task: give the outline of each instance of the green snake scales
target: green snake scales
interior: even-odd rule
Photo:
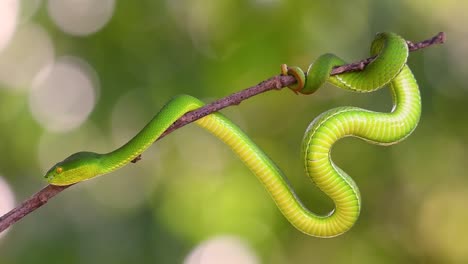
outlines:
[[[330,153],[333,144],[343,137],[354,136],[374,144],[383,145],[395,144],[410,135],[417,125],[421,111],[420,93],[415,79],[406,63],[408,55],[408,48],[404,39],[394,33],[379,33],[371,44],[371,55],[377,57],[362,71],[345,73],[330,77],[332,68],[346,63],[333,54],[322,55],[311,65],[306,74],[298,67],[282,66],[282,73],[294,76],[298,82],[291,89],[298,93],[311,94],[327,81],[341,88],[357,92],[370,92],[389,84],[393,99],[393,109],[387,113],[376,112],[355,107],[339,107],[322,113],[311,123],[305,133],[302,146],[305,168],[308,176],[323,192],[333,200],[335,207],[333,211],[326,215],[317,215],[310,211],[300,202],[283,173],[267,155],[237,126],[220,113],[213,113],[196,121],[196,124],[210,132],[231,148],[257,177],[267,190],[284,216],[299,230],[310,235],[320,237],[332,237],[343,233],[350,229],[357,220],[360,212],[361,202],[359,191],[354,181],[331,160]],[[186,113],[204,105],[201,101],[190,96],[182,95],[172,99],[159,112],[139,133],[123,146],[109,153],[78,152],[53,166],[44,176],[51,185],[69,185],[117,170],[137,157],[144,151],[174,122]]]

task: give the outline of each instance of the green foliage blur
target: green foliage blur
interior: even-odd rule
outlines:
[[[115,173],[82,183],[67,190],[11,228],[0,240],[0,263],[360,263],[468,263],[468,218],[467,135],[468,75],[466,14],[468,3],[452,0],[421,1],[385,0],[378,1],[234,0],[216,1],[202,0],[116,1],[110,20],[97,31],[83,35],[66,33],[51,17],[51,1],[22,1],[19,28],[33,24],[45,31],[53,44],[54,58],[72,57],[80,60],[93,75],[94,102],[85,120],[69,130],[54,130],[38,119],[31,89],[13,89],[7,84],[0,84],[0,174],[10,186],[17,204],[46,185],[42,176],[49,167],[74,152],[84,150],[107,152],[126,142],[172,97],[179,94],[189,94],[208,102],[256,84],[279,73],[281,63],[306,67],[321,53],[332,52],[349,61],[356,61],[368,56],[368,48],[376,32],[393,31],[412,41],[424,40],[444,30],[448,43],[411,53],[408,63],[421,86],[423,111],[419,127],[407,140],[391,147],[374,146],[357,139],[344,139],[333,150],[333,160],[352,176],[359,186],[363,200],[361,217],[347,234],[331,239],[309,237],[299,232],[284,219],[264,189],[248,170],[228,149],[209,134],[192,125],[182,128],[152,146],[137,164],[131,164]],[[387,88],[370,94],[353,94],[328,85],[312,96],[298,96],[286,89],[262,94],[223,111],[246,131],[285,172],[298,195],[312,211],[323,214],[333,209],[333,203],[304,176],[300,146],[303,134],[309,123],[320,113],[337,106],[350,105],[381,111],[391,111],[391,98]],[[202,246],[218,238],[230,238],[240,243],[235,255],[227,249],[204,251]],[[52,99],[42,112],[67,99],[49,94],[44,99]],[[203,261],[203,254],[220,254],[217,260]],[[21,73],[25,68],[12,62],[7,67]],[[34,52],[36,43],[23,43]],[[246,260],[232,261],[243,254]]]

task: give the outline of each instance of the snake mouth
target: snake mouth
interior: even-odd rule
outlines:
[[[47,181],[50,185],[57,186],[66,186],[71,185],[77,182],[71,182],[60,180],[56,180],[52,177],[50,177]]]

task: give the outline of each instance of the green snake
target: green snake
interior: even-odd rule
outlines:
[[[317,215],[307,209],[298,198],[283,173],[267,155],[237,126],[220,113],[213,113],[197,120],[196,124],[210,132],[231,148],[257,177],[267,190],[284,216],[299,230],[310,235],[320,237],[332,237],[343,233],[350,229],[357,220],[360,212],[361,202],[359,191],[354,181],[331,160],[330,153],[333,144],[343,137],[352,136],[361,138],[373,144],[388,145],[401,141],[415,129],[420,118],[421,108],[420,96],[417,83],[406,62],[408,55],[408,48],[404,39],[394,33],[379,33],[371,44],[371,55],[377,57],[362,71],[345,73],[330,77],[332,68],[346,63],[332,54],[321,55],[309,68],[307,74],[297,67],[282,66],[282,73],[293,75],[298,82],[290,88],[299,93],[311,94],[327,81],[341,88],[358,92],[371,92],[389,83],[393,98],[393,109],[388,113],[375,112],[355,107],[341,107],[330,110],[318,116],[309,126],[305,133],[302,146],[305,168],[308,175],[323,192],[333,200],[335,209],[327,215]],[[187,112],[200,108],[204,105],[200,100],[187,95],[183,95],[172,98],[139,133],[123,146],[109,153],[78,152],[53,166],[44,176],[51,185],[69,185],[117,170],[136,158],[144,151],[172,124]]]

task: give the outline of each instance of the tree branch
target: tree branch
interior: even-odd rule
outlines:
[[[201,108],[187,113],[175,122],[162,134],[158,140],[175,130],[207,115],[232,105],[238,105],[243,101],[253,96],[272,90],[279,90],[295,83],[297,81],[291,76],[276,75],[254,86],[220,99],[208,104]],[[48,185],[34,195],[0,218],[0,233],[27,215],[40,207],[49,201],[54,196],[71,186],[56,186]],[[410,51],[414,51],[431,46],[435,44],[442,44],[445,40],[445,34],[440,31],[436,36],[418,43],[407,41],[408,46]],[[334,68],[331,75],[335,75],[346,72],[363,70],[367,64],[371,62],[374,58],[369,58],[364,60]]]

